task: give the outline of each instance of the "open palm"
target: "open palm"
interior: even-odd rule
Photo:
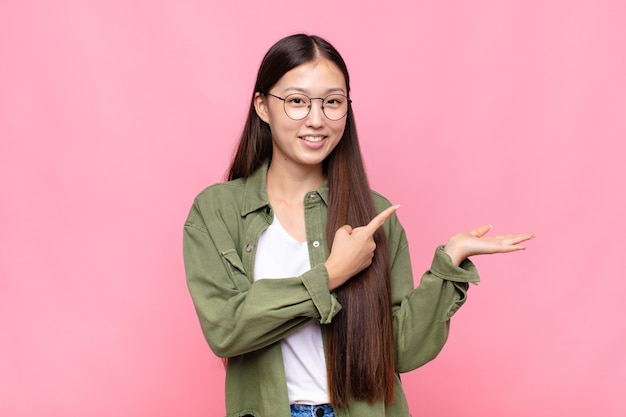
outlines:
[[[527,246],[520,244],[530,239],[534,238],[534,233],[528,233],[506,234],[486,237],[485,235],[491,230],[491,225],[483,225],[469,231],[457,233],[451,237],[445,247],[445,251],[451,258],[453,263],[458,266],[464,259],[470,256],[484,254],[507,253],[526,249]]]

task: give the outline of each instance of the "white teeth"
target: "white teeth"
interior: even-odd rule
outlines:
[[[301,138],[303,139],[310,142],[319,142],[325,137],[321,136],[305,136]]]

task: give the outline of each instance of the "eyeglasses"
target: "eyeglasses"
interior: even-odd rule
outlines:
[[[296,120],[301,120],[308,116],[311,109],[311,104],[312,100],[322,100],[322,111],[327,118],[334,121],[340,120],[347,114],[349,105],[353,101],[342,94],[332,94],[322,98],[310,97],[300,93],[290,94],[285,97],[281,97],[270,93],[266,94],[283,101],[285,114],[291,119]]]

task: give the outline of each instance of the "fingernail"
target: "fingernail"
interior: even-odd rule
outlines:
[[[395,206],[396,210],[400,208],[400,204],[398,204]]]

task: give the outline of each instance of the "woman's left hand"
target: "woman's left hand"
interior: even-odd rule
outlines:
[[[454,265],[458,266],[466,258],[473,255],[486,254],[505,253],[527,249],[521,243],[533,238],[535,234],[531,233],[508,234],[489,237],[484,237],[491,228],[491,225],[483,225],[471,231],[458,233],[450,238],[444,249],[451,259]]]

